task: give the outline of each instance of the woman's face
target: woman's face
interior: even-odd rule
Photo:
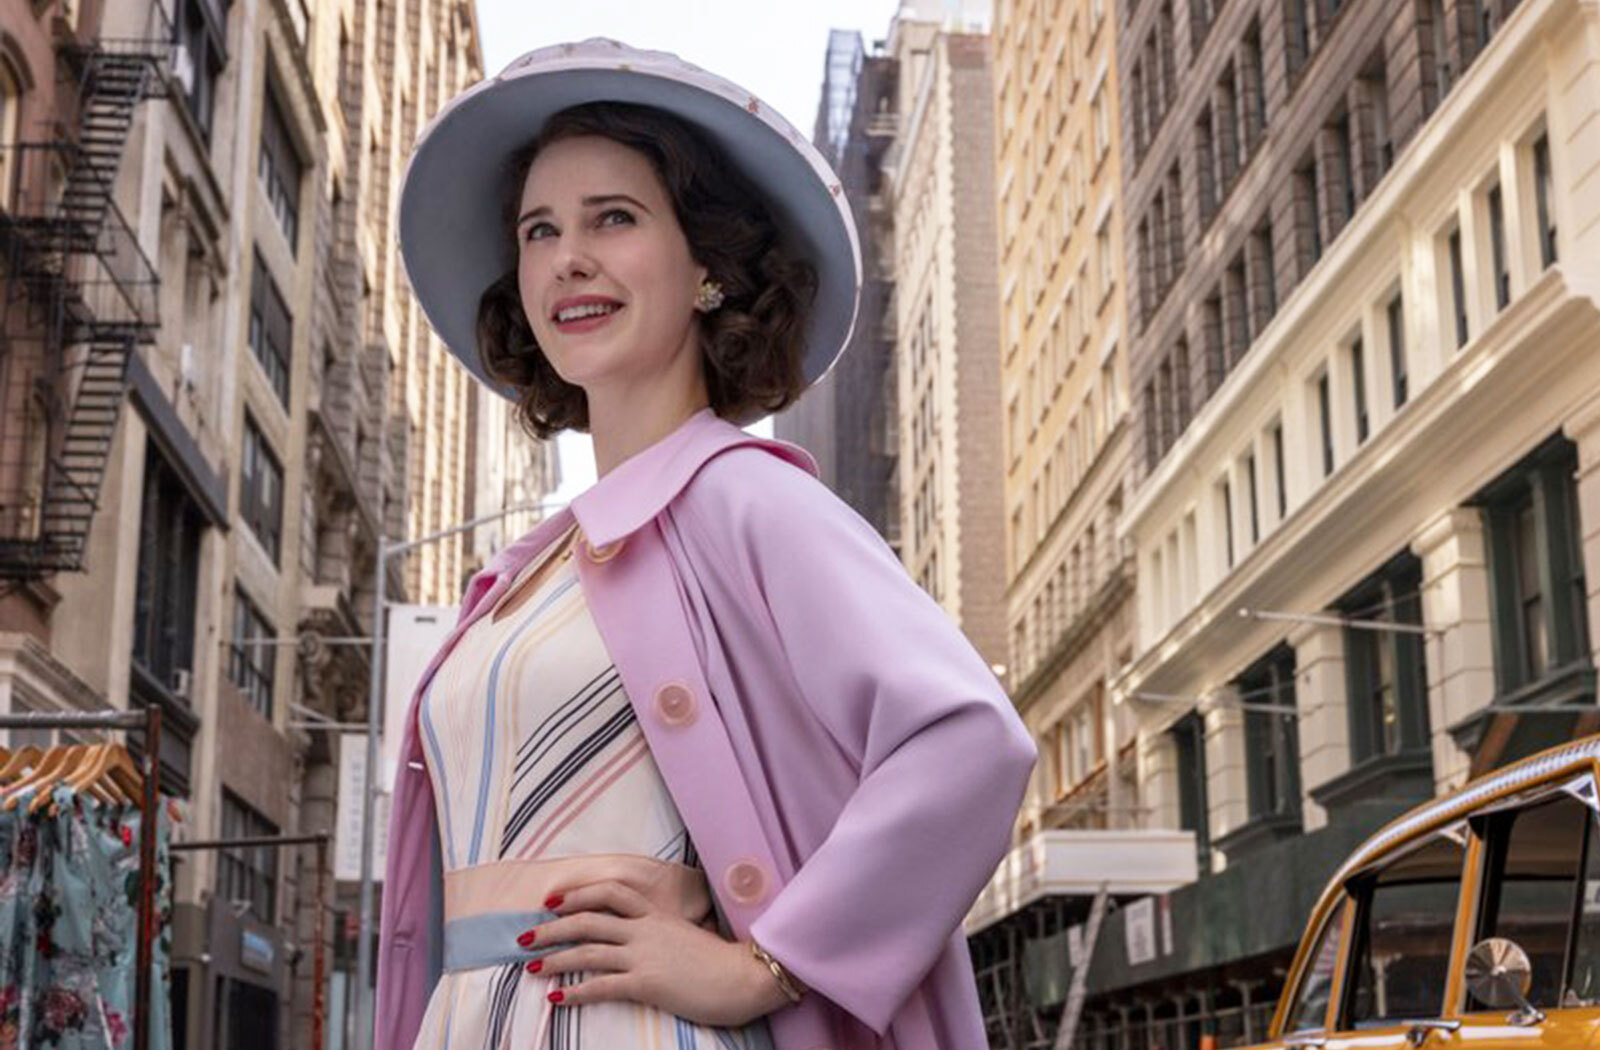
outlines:
[[[559,140],[539,152],[525,179],[516,223],[519,289],[523,306],[538,344],[560,377],[590,393],[663,382],[693,384],[700,380],[699,341],[693,303],[706,270],[695,262],[665,189],[646,157],[608,138],[589,136]]]

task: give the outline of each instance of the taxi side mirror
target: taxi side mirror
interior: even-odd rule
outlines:
[[[1525,1027],[1541,1023],[1546,1016],[1529,1002],[1526,995],[1532,984],[1532,967],[1526,952],[1512,940],[1493,936],[1480,942],[1472,948],[1467,957],[1464,977],[1470,993],[1481,1002],[1492,1008],[1518,1007],[1508,1019],[1508,1023]]]

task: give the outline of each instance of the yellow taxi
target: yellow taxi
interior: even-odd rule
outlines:
[[[1264,1046],[1293,1050],[1588,1050],[1600,1035],[1600,735],[1554,748],[1490,774],[1406,814],[1370,837],[1336,872],[1312,912]]]

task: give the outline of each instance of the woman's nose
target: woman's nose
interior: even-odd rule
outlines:
[[[552,260],[554,277],[559,280],[580,279],[594,276],[596,268],[593,259],[576,239],[564,238]]]

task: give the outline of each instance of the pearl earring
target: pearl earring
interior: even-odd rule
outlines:
[[[695,309],[703,313],[713,312],[721,306],[725,297],[721,285],[715,281],[708,279],[700,283],[694,302]]]

